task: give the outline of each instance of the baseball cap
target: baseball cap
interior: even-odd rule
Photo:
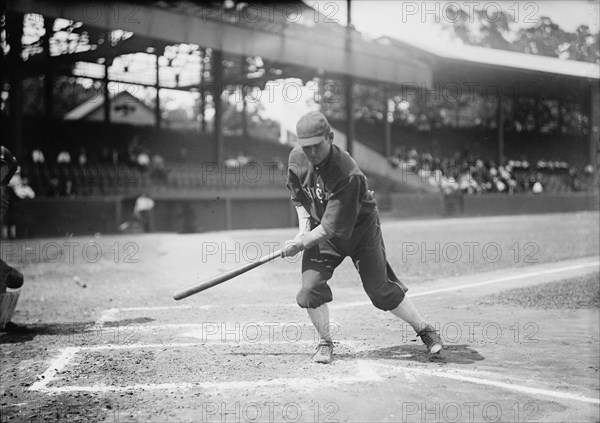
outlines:
[[[296,127],[298,144],[302,147],[318,144],[323,138],[323,136],[329,134],[331,128],[326,118],[322,113],[315,111],[311,111],[302,116],[297,123]]]

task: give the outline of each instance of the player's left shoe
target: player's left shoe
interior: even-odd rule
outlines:
[[[313,357],[313,361],[323,364],[327,364],[331,363],[332,359],[333,349],[333,341],[328,341],[322,340],[319,344],[316,352]]]
[[[431,355],[432,354],[438,354],[442,350],[443,346],[443,342],[441,337],[434,327],[428,324],[424,329],[417,333],[417,336],[421,337],[422,341],[427,347]]]

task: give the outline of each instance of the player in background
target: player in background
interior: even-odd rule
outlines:
[[[289,157],[287,186],[299,218],[299,233],[291,240],[286,241],[282,253],[283,257],[292,257],[303,251],[302,264],[302,286],[297,295],[297,302],[300,307],[305,308],[321,339],[313,359],[319,363],[331,363],[333,346],[330,330],[328,303],[332,301],[332,292],[327,282],[332,276],[335,269],[346,257],[350,256],[359,273],[364,289],[375,307],[391,313],[410,324],[432,354],[438,354],[443,346],[442,339],[436,330],[421,317],[410,299],[405,296],[407,288],[397,277],[387,261],[376,202],[368,187],[367,179],[350,155],[333,144],[333,133],[325,116],[319,112],[309,112],[300,118],[297,124],[298,146],[292,150]]]
[[[25,329],[10,322],[15,310],[23,283],[23,274],[0,259],[0,330],[3,331]],[[18,165],[16,160],[10,151],[3,146],[0,147],[0,219],[4,217],[5,212],[8,206],[9,197],[6,192],[6,187],[17,170]]]

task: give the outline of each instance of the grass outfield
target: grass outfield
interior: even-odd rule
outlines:
[[[564,309],[571,310],[587,308],[600,308],[600,292],[599,281],[600,275],[597,273],[574,278],[559,282],[536,285],[531,287],[514,289],[485,297],[480,302],[480,304],[501,304],[529,308],[552,309]]]

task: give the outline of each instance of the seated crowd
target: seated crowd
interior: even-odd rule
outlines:
[[[549,161],[541,159],[534,163],[530,163],[526,158],[519,160],[509,160],[500,165],[493,161],[485,161],[481,158],[467,156],[456,153],[451,157],[440,157],[427,153],[419,153],[415,148],[407,149],[399,146],[390,160],[394,167],[401,168],[419,175],[422,180],[432,185],[439,186],[445,194],[460,191],[466,194],[497,193],[509,194],[530,192],[536,194],[544,192],[572,192],[585,191],[593,189],[593,166],[587,165],[583,170],[582,174],[574,167],[563,161]]]
[[[257,183],[256,171],[256,159],[239,151],[225,160],[221,168],[191,160],[185,152],[179,152],[179,156],[169,159],[168,163],[160,154],[151,152],[141,146],[136,142],[131,142],[126,150],[102,148],[98,151],[90,152],[81,147],[75,155],[67,149],[59,149],[54,160],[45,160],[50,155],[39,148],[34,149],[20,165],[18,184],[29,184],[30,188],[41,197],[70,197],[77,196],[133,194],[145,189],[153,191],[167,188],[185,189],[206,188],[218,188],[224,185],[238,185],[245,182],[248,187],[265,186]],[[277,163],[276,169],[268,172],[282,172],[286,162],[277,156],[266,161],[270,165]]]
[[[165,167],[164,159],[158,154],[154,154],[150,159],[150,153],[143,148],[130,149],[126,151],[104,148],[98,151],[88,153],[85,148],[80,148],[76,155],[65,148],[59,149],[54,160],[46,160],[47,153],[37,148],[26,156],[26,160],[20,163],[20,177],[19,183],[28,182],[33,190],[41,196],[48,197],[65,197],[85,195],[102,195],[115,192],[114,188],[140,188],[150,184],[155,185],[166,184],[168,172]]]

